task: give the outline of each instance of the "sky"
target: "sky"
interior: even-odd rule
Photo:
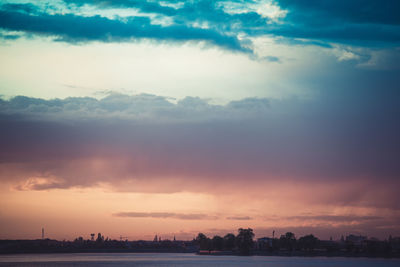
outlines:
[[[214,0],[169,1],[137,0],[58,0],[54,1],[2,0],[0,7],[0,239],[40,238],[42,226],[48,238],[72,240],[79,236],[89,238],[91,233],[101,232],[105,237],[152,240],[156,234],[163,238],[189,240],[201,232],[209,236],[236,233],[238,228],[253,228],[257,237],[279,235],[291,230],[297,237],[312,233],[321,239],[338,239],[343,235],[360,234],[383,239],[400,235],[400,123],[400,2],[396,0],[336,0],[242,0],[236,1]]]

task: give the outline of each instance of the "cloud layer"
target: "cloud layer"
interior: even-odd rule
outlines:
[[[159,25],[153,25],[148,17],[133,17],[129,18],[124,22],[117,20],[112,20],[98,16],[84,17],[71,14],[61,15],[51,15],[43,13],[33,15],[15,11],[0,11],[0,27],[13,31],[19,31],[46,36],[55,36],[57,41],[62,41],[74,43],[81,42],[97,41],[108,42],[117,42],[130,41],[136,39],[152,39],[162,41],[174,41],[178,42],[193,41],[205,41],[230,50],[246,51],[246,49],[240,46],[239,42],[236,38],[222,34],[212,30],[207,30],[179,25],[175,25],[163,27]]]
[[[390,206],[398,208],[398,196],[392,189],[397,185],[400,171],[396,155],[399,150],[398,97],[396,91],[387,90],[385,94],[371,90],[368,95],[364,90],[362,101],[357,102],[360,95],[328,93],[317,100],[293,99],[280,100],[254,98],[231,102],[225,105],[213,105],[199,98],[188,97],[174,103],[163,97],[151,95],[140,95],[132,96],[113,94],[100,100],[92,98],[74,98],[47,100],[24,97],[17,97],[0,102],[0,125],[3,130],[0,134],[0,180],[17,184],[16,188],[23,190],[44,190],[54,188],[88,187],[106,184],[123,191],[149,192],[210,191],[215,192],[234,189],[237,185],[253,187],[275,183],[279,181],[308,184],[334,186],[341,184],[347,186],[336,191],[337,199],[326,200],[352,203],[362,201],[375,206]],[[385,199],[380,199],[381,194],[386,194]]]
[[[315,44],[330,48],[330,43],[334,43],[373,47],[392,47],[400,44],[400,35],[398,14],[400,10],[398,2],[394,0],[379,2],[366,0],[352,1],[304,1],[300,2],[287,0],[277,1],[212,1],[206,0],[166,3],[153,1],[121,1],[67,0],[60,3],[24,4],[6,3],[0,7],[0,27],[7,31],[14,31],[42,36],[54,37],[58,41],[81,43],[93,41],[108,42],[122,42],[146,39],[160,41],[187,42],[205,42],[228,50],[252,53],[252,38],[263,36],[271,36],[275,38],[286,38],[289,43]],[[129,10],[133,15],[120,15]]]

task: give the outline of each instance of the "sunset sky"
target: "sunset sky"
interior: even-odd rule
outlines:
[[[240,227],[252,227],[257,237],[279,235],[291,230],[297,237],[311,233],[323,239],[354,233],[381,238],[400,234],[400,1],[394,0],[242,0],[236,1],[214,0],[171,1],[135,0],[61,0],[49,1],[1,0],[0,5],[0,239],[40,238],[42,226],[48,238],[72,240],[80,235],[88,239],[91,233],[101,232],[105,237],[152,240],[155,234],[164,238],[191,239],[200,232],[210,236],[235,232]]]

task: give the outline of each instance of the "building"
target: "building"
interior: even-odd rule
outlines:
[[[273,239],[268,237],[257,238],[257,249],[260,250],[267,250],[271,248],[272,248],[273,243]]]

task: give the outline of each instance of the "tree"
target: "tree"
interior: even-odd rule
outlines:
[[[231,233],[229,233],[224,236],[224,248],[227,250],[233,250],[235,246],[235,235]]]
[[[98,233],[98,238],[97,236],[96,242],[100,243],[104,242],[104,236],[101,235],[101,233]]]
[[[288,240],[295,240],[296,239],[294,233],[291,232],[287,232],[285,235],[285,239]]]
[[[284,235],[281,235],[279,242],[281,247],[285,248],[286,250],[290,250],[290,251],[294,249],[296,243],[296,239],[294,234],[292,232],[288,232]]]
[[[299,239],[298,241],[300,248],[305,250],[312,251],[317,247],[319,241],[318,238],[317,238],[311,234],[309,235],[307,235],[300,238]]]
[[[208,239],[207,236],[202,233],[199,233],[197,237],[196,236],[196,241],[199,245],[200,246],[200,250],[211,250],[210,243],[209,237]]]
[[[238,234],[236,237],[236,241],[239,251],[242,255],[249,255],[254,243],[253,239],[254,235],[253,230],[250,228],[246,229],[240,228],[238,230]]]
[[[216,250],[221,251],[223,249],[224,239],[221,237],[216,235],[216,236],[213,237],[212,242],[212,246],[213,250]]]

